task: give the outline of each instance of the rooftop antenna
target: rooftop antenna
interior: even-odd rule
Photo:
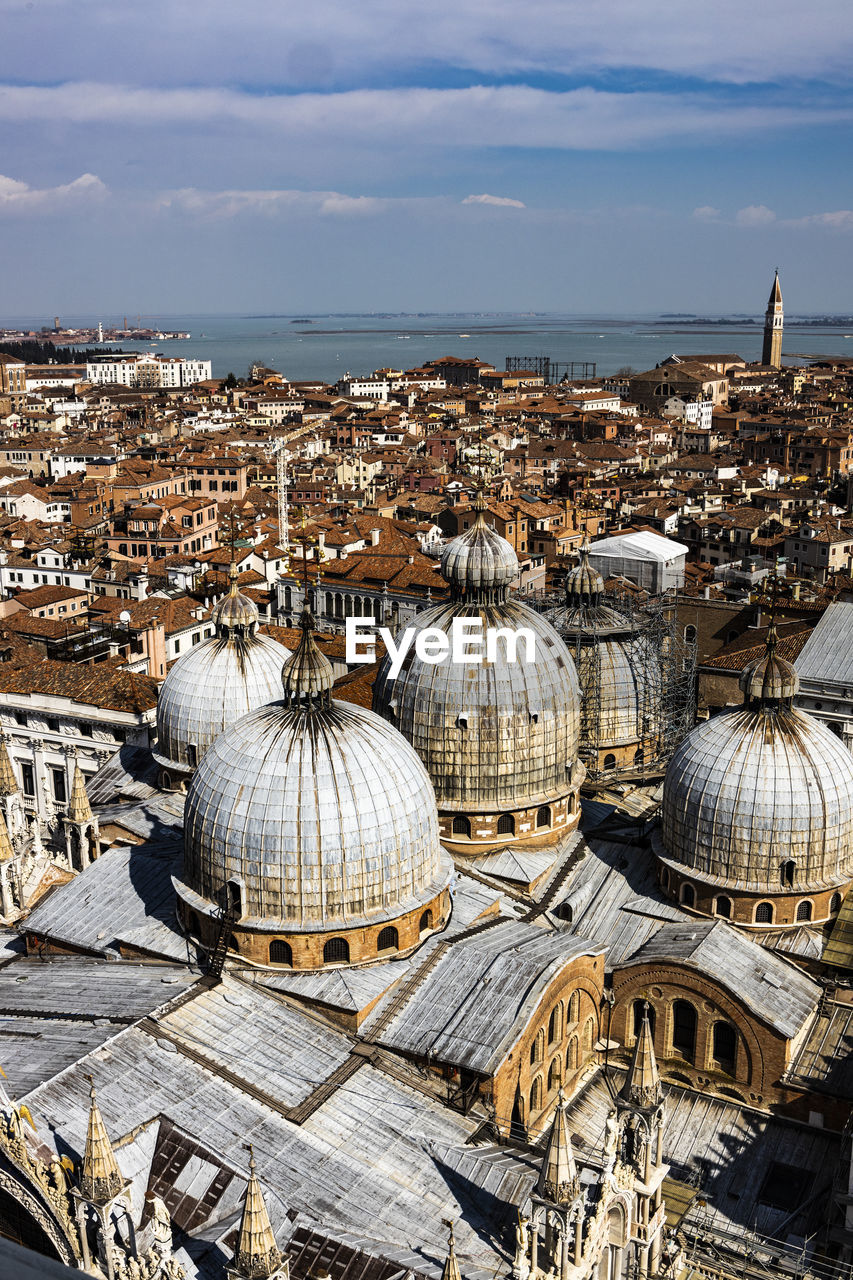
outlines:
[[[288,484],[287,466],[288,455],[283,438],[279,438],[270,448],[269,452],[275,457],[279,534],[279,543],[284,552],[285,568],[289,559],[289,552],[290,532],[288,498],[287,492]]]

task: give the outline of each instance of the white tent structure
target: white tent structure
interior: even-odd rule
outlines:
[[[590,561],[605,579],[612,577],[626,577],[651,593],[656,594],[683,587],[685,579],[685,563],[688,549],[685,545],[651,531],[642,531],[616,535],[590,544]]]

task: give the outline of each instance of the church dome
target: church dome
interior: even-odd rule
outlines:
[[[794,668],[777,657],[775,633],[772,627],[766,656],[744,673],[745,706],[717,716],[695,728],[675,751],[664,780],[660,855],[666,864],[735,892],[767,894],[812,892],[837,886],[853,877],[853,755],[826,725],[791,705],[799,684]]]
[[[452,540],[445,549],[441,561],[441,573],[455,597],[462,598],[468,593],[476,592],[489,598],[496,592],[504,592],[518,575],[520,567],[516,553],[509,542],[498,534],[484,519],[485,504],[479,496],[475,506],[477,516],[472,527],[459,537]]]
[[[450,633],[456,619],[479,619],[484,635],[488,627],[530,631],[534,642],[534,658],[527,662],[524,641],[519,642],[516,661],[509,661],[501,641],[494,662],[454,662],[451,655],[436,664],[420,659],[413,643],[395,680],[390,677],[390,659],[384,659],[374,684],[373,707],[400,730],[424,762],[437,794],[444,843],[453,843],[454,834],[475,844],[516,843],[524,839],[546,839],[577,824],[577,795],[584,768],[578,763],[579,687],[572,659],[563,641],[544,616],[506,595],[518,569],[513,549],[486,524],[481,509],[474,526],[448,546],[442,561],[442,572],[451,587],[452,600],[421,612],[412,624],[418,632],[432,627]]]
[[[372,711],[331,699],[331,668],[305,625],[303,640],[282,671],[286,698],[248,713],[216,740],[199,766],[189,790],[185,814],[185,852],[183,898],[194,909],[218,903],[227,883],[240,886],[239,929],[292,934],[326,934],[383,925],[414,912],[414,941],[419,937],[423,912],[447,891],[452,867],[440,845],[435,799],[428,775],[414,751],[396,731]]]
[[[157,743],[153,754],[165,772],[181,775],[196,767],[215,738],[244,714],[281,696],[281,668],[290,651],[269,637],[257,635],[259,616],[256,604],[236,590],[236,575],[232,573],[231,588],[213,610],[215,633],[175,661],[160,690],[157,705]]]

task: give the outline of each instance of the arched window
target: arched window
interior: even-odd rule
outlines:
[[[639,1036],[642,1026],[644,1010],[648,1003],[648,1016],[651,1034],[654,1038],[656,1012],[653,1006],[645,1000],[640,999],[633,1001],[633,1033],[635,1038]]]
[[[566,1056],[566,1068],[567,1072],[576,1070],[578,1065],[578,1040],[573,1036],[569,1043]]]
[[[270,943],[269,954],[269,960],[271,964],[279,964],[292,967],[293,960],[292,949],[289,943],[285,941],[276,939]]]
[[[452,830],[454,835],[461,835],[467,838],[471,837],[471,826],[470,821],[466,816],[456,815],[453,820]]]
[[[498,834],[515,834],[515,821],[512,814],[503,814],[498,818],[496,829]]]
[[[697,1022],[697,1014],[693,1005],[686,1001],[676,1000],[673,1005],[673,1031],[672,1035],[673,1049],[693,1064],[695,1057]]]
[[[561,1083],[561,1062],[560,1057],[555,1057],[552,1061],[549,1067],[547,1083],[548,1094],[550,1094],[554,1089],[559,1087]]]
[[[198,916],[194,911],[189,911],[187,919],[187,924],[190,935],[196,939],[200,939],[201,935],[200,921]]]
[[[681,888],[680,899],[682,904],[689,908],[695,908],[695,890],[691,883],[684,883]]]
[[[546,806],[539,807],[537,814],[536,824],[537,828],[550,827],[552,819],[550,806]]]
[[[537,1078],[533,1083],[530,1094],[530,1109],[531,1113],[540,1110],[542,1105],[542,1083],[541,1078]]]
[[[786,887],[792,887],[794,883],[796,868],[796,864],[791,860],[787,860],[781,865],[780,872],[780,877],[782,885]]]
[[[577,990],[572,992],[569,1002],[568,1009],[568,1015],[567,1020],[570,1025],[577,1023],[579,1016],[580,994]]]
[[[564,900],[553,909],[553,912],[556,917],[569,923],[573,922],[573,909],[571,904],[568,900]]]
[[[714,1024],[712,1040],[712,1053],[715,1064],[725,1073],[731,1075],[735,1074],[737,1047],[737,1030],[728,1022],[721,1021]]]
[[[240,949],[238,940],[233,934],[229,936],[227,948],[230,951],[238,953]]]
[[[668,890],[669,888],[670,877],[668,868],[663,867],[661,871],[661,885],[664,890]]]
[[[562,1005],[557,1005],[552,1011],[550,1015],[548,1027],[548,1041],[550,1045],[562,1037]]]
[[[811,900],[803,900],[798,905],[796,915],[797,921],[811,921],[813,909]]]
[[[837,892],[832,895],[830,906],[830,914],[836,914],[840,911],[842,904],[842,895]]]
[[[350,958],[350,950],[348,941],[343,938],[332,938],[327,941],[324,947],[323,954],[324,964],[343,963],[348,963]]]
[[[754,920],[756,924],[769,924],[773,922],[773,907],[771,903],[767,902],[761,902],[755,907]]]
[[[431,910],[427,909],[421,915],[419,923],[419,932],[422,933],[433,928],[433,914]]]
[[[715,901],[715,910],[717,915],[727,919],[731,919],[732,909],[732,904],[730,899],[725,896],[718,896]]]
[[[393,926],[386,926],[380,932],[377,938],[377,951],[379,952],[392,949],[396,950],[399,946],[399,939],[398,930]]]
[[[582,1046],[584,1050],[591,1050],[593,1046],[594,1025],[593,1018],[588,1018],[584,1025],[582,1035]]]
[[[616,759],[615,754],[609,753],[604,757],[603,764],[603,769],[607,771],[616,768]]]
[[[692,644],[696,641],[697,635],[697,629],[694,625],[690,624],[685,626],[683,634],[685,641]]]
[[[638,768],[644,764],[644,749],[641,747],[635,751],[634,758],[634,765]]]

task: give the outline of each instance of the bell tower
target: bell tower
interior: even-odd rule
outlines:
[[[781,369],[783,327],[784,312],[777,268],[765,316],[762,358],[762,364]]]

